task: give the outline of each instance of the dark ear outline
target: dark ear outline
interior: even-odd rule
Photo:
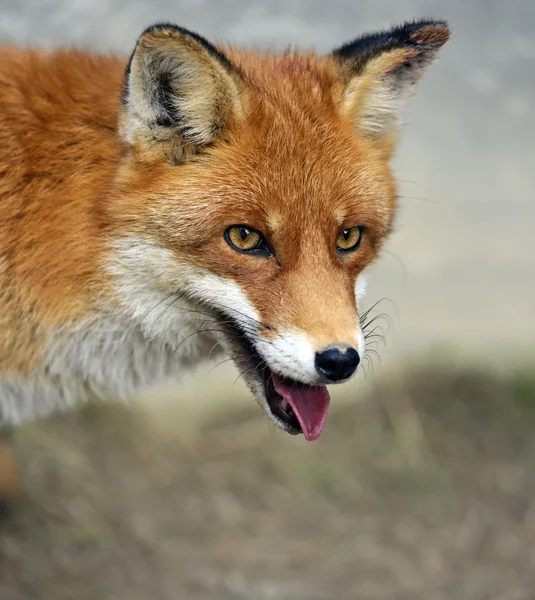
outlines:
[[[357,131],[378,143],[388,152],[392,152],[399,127],[399,114],[400,110],[426,69],[436,57],[438,51],[450,36],[450,29],[445,21],[433,20],[419,20],[405,23],[391,29],[365,35],[345,44],[333,51],[330,55],[338,64],[344,87],[340,104],[340,111],[353,121]]]
[[[134,48],[130,55],[125,71],[124,76],[123,88],[121,97],[123,105],[127,103],[128,93],[129,92],[128,85],[131,70],[132,62],[140,41],[144,36],[159,30],[173,30],[184,35],[192,38],[201,45],[230,72],[239,75],[238,71],[226,56],[205,38],[197,33],[187,29],[168,22],[158,22],[146,28],[140,35],[137,40]]]
[[[410,21],[390,29],[364,35],[349,42],[334,50],[331,55],[335,58],[352,65],[352,74],[357,75],[361,73],[368,62],[384,53],[399,49],[413,50],[419,54],[425,51],[435,52],[450,38],[450,30],[447,22],[443,20],[433,20],[423,19]]]

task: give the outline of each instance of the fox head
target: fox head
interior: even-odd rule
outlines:
[[[141,321],[148,336],[164,335],[150,311],[168,297],[178,317],[185,309],[198,315],[200,333],[210,329],[238,366],[263,409],[281,428],[313,440],[320,434],[330,399],[324,385],[344,381],[353,375],[365,350],[357,304],[364,287],[361,273],[375,259],[392,226],[397,196],[389,165],[397,137],[399,109],[450,34],[446,23],[420,20],[354,40],[324,56],[288,51],[278,55],[216,47],[198,35],[170,24],[156,25],[146,30],[139,39],[126,71],[121,130],[127,148],[117,181],[120,191],[113,207],[117,227],[115,273],[123,285],[121,297],[133,317]]]

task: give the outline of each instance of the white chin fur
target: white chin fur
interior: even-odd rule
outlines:
[[[304,332],[296,330],[291,330],[267,341],[260,337],[256,345],[258,351],[267,362],[271,370],[280,375],[311,385],[318,385],[321,381],[315,369],[315,350],[308,335]]]

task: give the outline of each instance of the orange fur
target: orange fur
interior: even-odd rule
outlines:
[[[239,325],[260,344],[280,343],[281,336],[297,331],[307,335],[307,352],[316,352],[335,343],[358,347],[360,332],[355,293],[356,278],[376,258],[394,220],[396,192],[389,165],[396,134],[392,124],[400,88],[409,88],[449,34],[445,24],[420,22],[396,30],[402,50],[384,47],[384,35],[367,40],[356,59],[351,46],[324,57],[311,52],[285,52],[279,55],[211,46],[199,36],[172,26],[155,26],[142,35],[124,76],[127,60],[79,51],[42,52],[0,48],[0,394],[20,390],[9,400],[12,413],[30,381],[32,395],[58,387],[58,397],[72,404],[63,387],[102,391],[109,365],[118,356],[109,328],[133,346],[124,352],[124,363],[137,362],[125,376],[121,362],[116,368],[130,382],[119,391],[127,395],[152,359],[173,362],[172,346],[180,347],[175,325],[191,337],[195,321],[168,321],[166,326],[146,318],[165,298],[182,291],[190,313],[213,310],[208,316],[222,327],[221,312],[233,318],[232,307],[218,305],[218,295],[234,290],[254,318]],[[246,225],[261,232],[275,252],[268,260],[238,253],[225,241],[224,232],[233,225]],[[362,242],[358,251],[341,255],[334,244],[342,229],[362,227]],[[233,350],[228,331],[224,341],[207,334],[177,362],[199,360],[216,341]],[[305,369],[295,377],[311,387],[320,383]],[[199,281],[212,281],[214,292],[198,286]],[[139,355],[139,344],[147,344],[147,353]],[[93,361],[102,361],[100,370],[93,369]],[[258,397],[258,385],[250,385]]]
[[[87,309],[93,297],[105,291],[96,269],[104,238],[114,227],[146,231],[146,211],[159,212],[163,218],[169,210],[179,213],[180,226],[189,228],[186,245],[175,240],[176,223],[170,223],[158,233],[162,242],[179,252],[191,252],[193,258],[241,281],[265,279],[257,288],[261,297],[274,272],[261,264],[248,265],[222,245],[220,208],[212,197],[221,195],[232,209],[228,226],[241,214],[241,220],[265,231],[265,204],[284,217],[287,231],[277,231],[274,241],[291,264],[298,261],[299,231],[307,230],[304,252],[313,257],[320,238],[333,237],[335,223],[324,223],[323,202],[338,203],[345,197],[349,200],[339,207],[347,223],[371,224],[374,236],[346,276],[347,306],[349,310],[355,272],[370,263],[389,228],[394,208],[394,188],[386,161],[372,145],[354,137],[352,121],[341,122],[335,113],[336,74],[332,63],[311,54],[303,56],[229,53],[246,75],[251,115],[240,133],[240,148],[216,148],[198,161],[177,170],[159,162],[146,165],[124,160],[126,149],[117,136],[124,61],[77,52],[38,53],[9,50],[0,66],[0,100],[5,109],[0,118],[0,187],[2,218],[0,225],[0,255],[8,257],[2,273],[2,288],[10,287],[12,297],[3,298],[0,326],[8,334],[0,340],[1,367],[28,370],[36,363],[42,328],[75,319]],[[302,277],[317,284],[317,294],[339,287],[329,280],[340,276],[331,270],[336,257],[330,256],[321,267],[308,263]],[[258,303],[267,322],[283,320],[285,310],[301,310],[278,301]],[[213,247],[200,247],[201,259],[194,248],[203,240],[214,241]],[[295,172],[287,168],[289,162],[306,167]],[[289,296],[299,296],[284,284],[280,284]],[[308,298],[319,307],[325,304]],[[358,207],[350,207],[361,197]],[[307,311],[314,320],[319,316]]]
[[[106,204],[124,147],[116,137],[124,61],[75,52],[40,53],[31,51],[3,50],[0,65],[0,159],[0,307],[0,370],[29,372],[39,359],[39,349],[48,326],[68,321],[85,310],[100,287],[95,271],[96,262],[102,250],[102,240],[109,223],[106,213]]]

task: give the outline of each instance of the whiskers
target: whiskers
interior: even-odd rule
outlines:
[[[175,354],[190,339],[195,336],[206,333],[220,333],[234,339],[239,344],[243,344],[244,348],[233,353],[212,367],[209,372],[210,373],[216,368],[228,362],[242,360],[248,365],[246,369],[240,372],[234,383],[252,370],[258,368],[265,370],[266,366],[263,360],[254,350],[255,343],[262,342],[266,344],[273,343],[258,336],[261,331],[272,330],[271,326],[250,316],[245,313],[234,308],[220,303],[216,306],[211,306],[206,303],[195,301],[199,306],[195,308],[180,306],[179,302],[185,298],[189,299],[186,293],[175,293],[167,296],[150,310],[153,311],[166,302],[166,304],[154,321],[160,320],[167,310],[172,309],[185,313],[200,314],[203,318],[194,319],[193,322],[205,325],[186,335],[173,350]],[[217,340],[210,350],[208,357],[209,359],[217,347],[223,345]],[[249,354],[244,346],[250,345],[253,351]],[[235,318],[228,315],[235,313]],[[253,352],[256,360],[253,359]]]
[[[389,298],[382,298],[373,304],[372,306],[359,316],[360,325],[366,345],[365,352],[363,358],[366,362],[366,367],[362,363],[362,368],[366,378],[368,374],[368,369],[373,372],[374,368],[374,359],[380,362],[380,349],[386,346],[386,337],[393,324],[392,318],[385,312],[380,312],[376,309],[381,303],[388,302],[395,308],[395,306]]]
[[[219,303],[216,307],[193,298],[187,292],[176,292],[169,294],[144,313],[141,319],[149,328],[155,328],[160,320],[171,310],[177,311],[181,314],[196,314],[204,318],[193,319],[189,322],[205,325],[196,331],[191,332],[182,339],[174,349],[175,354],[191,337],[205,333],[220,333],[226,335],[232,335],[237,338],[254,339],[258,337],[259,331],[273,329],[268,325],[233,307]],[[193,300],[194,306],[185,306],[180,304],[183,299],[187,302]],[[162,306],[164,305],[155,318],[150,317],[152,313]],[[216,347],[222,345],[217,341],[210,351],[209,358]],[[235,318],[228,315],[235,314]]]

